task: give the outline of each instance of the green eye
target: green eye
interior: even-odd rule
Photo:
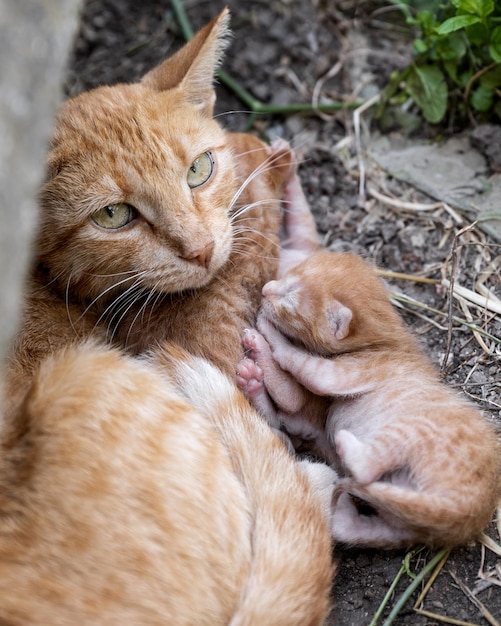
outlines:
[[[199,186],[206,182],[211,176],[213,169],[213,161],[209,152],[205,152],[194,160],[187,172],[187,181],[190,188],[194,188]]]
[[[131,222],[137,215],[136,210],[131,206],[125,203],[118,203],[109,205],[93,213],[91,219],[99,226],[106,229],[119,229]]]

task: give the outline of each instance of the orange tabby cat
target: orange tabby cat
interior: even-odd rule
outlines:
[[[285,141],[270,149],[252,135],[226,133],[212,117],[214,98],[212,79],[227,39],[228,13],[224,13],[170,59],[148,73],[140,83],[99,88],[67,101],[59,113],[48,159],[47,179],[41,191],[40,223],[22,327],[11,356],[8,378],[7,401],[16,405],[41,357],[60,347],[90,336],[123,347],[133,354],[144,352],[165,338],[177,340],[193,353],[204,355],[231,374],[242,354],[240,336],[243,329],[255,321],[262,285],[276,275],[281,194],[293,157]],[[204,319],[204,333],[200,332],[200,319]]]
[[[444,385],[390,303],[387,292],[370,266],[357,256],[319,250],[279,280],[269,282],[263,289],[263,306],[257,325],[262,335],[252,331],[245,335],[244,344],[251,352],[251,359],[239,364],[239,383],[262,412],[271,415],[272,425],[282,424],[286,431],[315,440],[321,453],[332,463],[337,455],[341,472],[347,476],[339,480],[333,504],[331,526],[334,539],[348,544],[391,547],[419,542],[449,546],[472,540],[490,522],[499,494],[500,448],[493,428],[472,405]],[[373,516],[360,512],[352,496],[373,506]]]
[[[211,118],[213,100],[212,77],[227,36],[228,11],[224,11],[177,54],[136,84],[101,88],[67,102],[61,110],[49,156],[48,177],[41,194],[40,223],[23,320],[5,371],[3,428],[0,437],[0,622],[18,625],[118,624],[235,625],[320,625],[328,613],[331,576],[330,535],[325,514],[333,490],[333,474],[320,464],[296,463],[230,379],[213,364],[165,341],[171,338],[230,372],[242,353],[239,336],[243,327],[254,321],[262,284],[276,273],[280,193],[290,168],[291,153],[282,143],[270,149],[249,136],[226,134]]]

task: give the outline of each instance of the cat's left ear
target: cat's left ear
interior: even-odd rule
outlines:
[[[329,326],[332,330],[336,339],[341,340],[345,338],[349,333],[350,324],[353,316],[352,311],[337,300],[333,300],[328,305],[326,313]]]
[[[194,37],[174,55],[146,74],[141,81],[144,85],[157,91],[162,91],[177,88],[186,102],[200,109],[208,115],[212,115],[215,98],[215,93],[213,87],[214,76],[229,41],[229,25],[230,15],[227,6],[221,13],[208,24],[196,33]]]

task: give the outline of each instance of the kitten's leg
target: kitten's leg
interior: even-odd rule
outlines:
[[[348,470],[358,483],[367,484],[376,480],[380,477],[382,469],[377,461],[373,457],[370,446],[362,442],[351,432],[343,429],[336,433],[335,438],[336,451],[342,463]]]
[[[299,383],[292,378],[288,373],[280,369],[275,362],[272,356],[270,348],[263,336],[254,330],[247,330],[244,334],[242,339],[244,347],[248,353],[250,358],[257,363],[263,372],[265,388],[279,409],[287,413],[294,413],[298,412],[304,407],[305,397],[304,391]]]
[[[321,396],[333,396],[356,395],[368,392],[374,388],[374,365],[365,369],[363,359],[339,356],[332,359],[314,356],[290,343],[271,323],[260,317],[257,324],[258,329],[270,346],[273,358],[280,367],[291,374],[300,384],[315,394]],[[384,367],[383,359],[380,367]]]
[[[411,543],[414,538],[412,531],[393,525],[378,514],[370,515],[364,515],[359,512],[350,494],[342,491],[333,505],[331,515],[331,529],[333,538],[337,541],[350,545],[356,545],[372,547],[397,547]]]

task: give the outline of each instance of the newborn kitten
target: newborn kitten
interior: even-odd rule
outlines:
[[[356,255],[318,251],[278,281],[270,281],[263,289],[263,302],[257,331],[248,332],[243,343],[250,351],[254,366],[247,360],[239,368],[239,382],[258,409],[265,411],[275,428],[279,422],[290,432],[315,439],[321,453],[332,463],[337,455],[344,477],[338,482],[332,510],[332,537],[347,544],[392,547],[420,542],[447,547],[474,539],[490,521],[499,495],[500,448],[493,428],[473,405],[442,384],[432,365],[423,354],[388,299],[387,291],[371,267]],[[355,505],[360,498],[374,509],[373,515],[363,514]]]

